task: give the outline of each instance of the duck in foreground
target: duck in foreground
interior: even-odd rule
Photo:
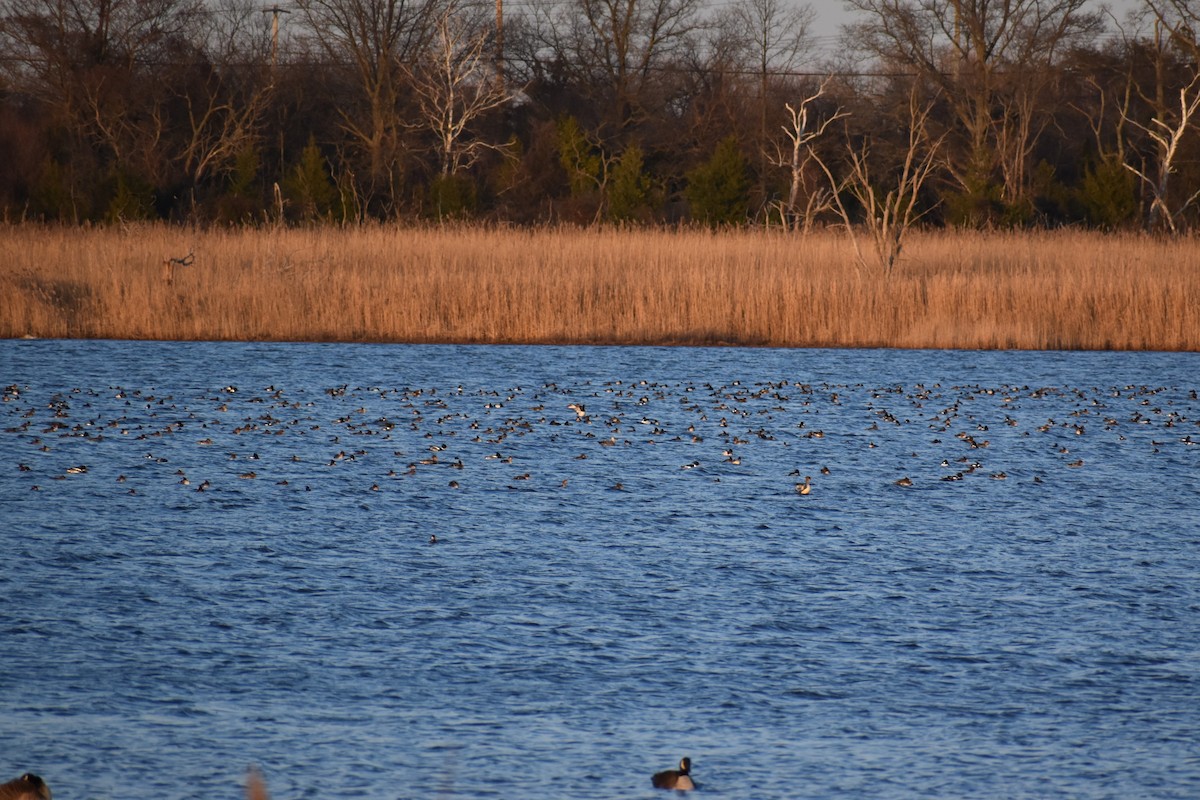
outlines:
[[[696,788],[690,776],[691,761],[686,757],[681,759],[678,770],[667,770],[654,774],[652,778],[652,785],[656,788],[675,790],[691,790]]]
[[[269,800],[269,796],[267,790],[265,781],[260,771],[256,768],[252,768],[248,771],[246,783],[246,800]]]
[[[0,785],[0,800],[52,800],[51,790],[41,777],[31,773],[26,773],[18,778]]]

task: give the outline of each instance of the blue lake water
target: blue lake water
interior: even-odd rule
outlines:
[[[0,341],[0,643],[0,781],[29,770],[45,777],[57,798],[239,798],[246,765],[261,764],[274,798],[655,798],[648,776],[688,755],[704,798],[1197,798],[1200,785],[1200,354],[404,346]]]

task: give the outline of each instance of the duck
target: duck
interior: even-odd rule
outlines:
[[[25,773],[18,778],[0,785],[0,800],[52,800],[51,790],[41,777],[32,773]]]
[[[806,476],[802,483],[797,483],[795,487],[796,492],[801,495],[807,495],[811,492],[812,488],[810,481],[812,477]]]
[[[248,771],[245,794],[247,800],[269,800],[269,796],[264,778],[259,770],[253,768]]]
[[[685,757],[680,760],[678,770],[666,770],[652,775],[652,785],[656,788],[685,791],[696,789],[695,785],[690,776],[691,763],[689,758]]]

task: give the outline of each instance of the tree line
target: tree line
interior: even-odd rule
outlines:
[[[699,0],[521,0],[517,6],[473,0],[294,0],[279,6],[256,0],[0,0],[0,204],[6,219],[72,222],[156,219],[203,223],[352,222],[395,219],[472,219],[520,224],[571,222],[753,224],[802,229],[831,222],[864,231],[862,245],[890,264],[908,226],[1082,226],[1186,232],[1197,224],[1200,176],[1197,112],[1200,107],[1200,4],[1192,0],[1146,0],[1120,20],[1083,0],[845,0],[853,15],[836,54],[814,57],[814,8],[776,0],[738,0],[712,7]]]

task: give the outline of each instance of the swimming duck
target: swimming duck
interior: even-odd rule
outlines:
[[[656,788],[676,790],[690,790],[695,789],[695,785],[690,776],[691,763],[689,758],[685,757],[680,761],[678,770],[668,770],[656,773],[652,778],[652,785]]]
[[[31,773],[26,773],[18,778],[0,785],[0,800],[51,800],[52,796],[51,791],[41,777]]]
[[[267,791],[266,784],[260,772],[256,769],[252,768],[247,775],[246,788],[246,800],[269,800],[269,795]]]
[[[802,483],[797,483],[795,487],[796,492],[801,495],[808,495],[811,491],[811,477],[806,476]]]

